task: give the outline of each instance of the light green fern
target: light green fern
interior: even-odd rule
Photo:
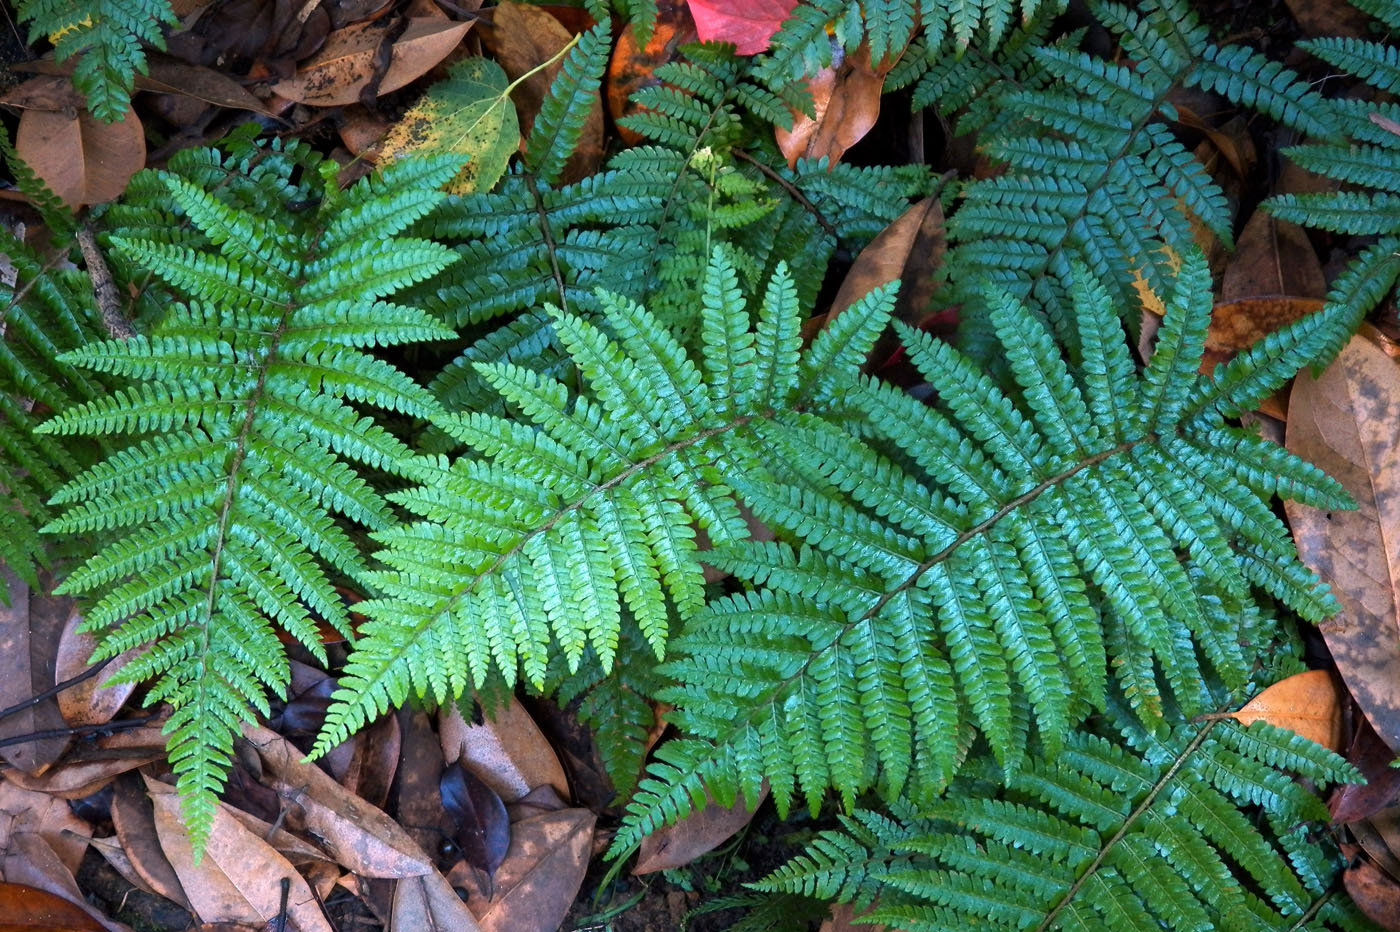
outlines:
[[[130,261],[154,271],[181,300],[149,336],[95,343],[63,355],[63,362],[134,381],[130,387],[68,409],[38,429],[41,437],[81,434],[128,437],[122,448],[63,488],[53,499],[66,510],[45,529],[55,534],[111,533],[111,540],[68,576],[60,591],[95,595],[84,626],[100,634],[99,659],[139,646],[144,652],[117,675],[126,682],[152,681],[147,702],[168,701],[176,710],[164,728],[196,851],[205,843],[239,723],[268,710],[265,692],[283,693],[290,672],[276,631],[283,629],[324,660],[316,618],[345,633],[350,627],[334,582],[366,579],[365,563],[339,519],[382,528],[392,516],[374,477],[413,474],[409,448],[362,410],[366,407],[424,417],[439,410],[430,393],[365,349],[452,336],[423,312],[382,298],[441,269],[456,257],[439,244],[394,235],[441,200],[436,188],[451,176],[454,162],[408,160],[341,192],[335,182],[336,166],[293,144],[241,166],[249,183],[213,191],[191,180],[230,168],[216,150],[192,151],[154,177],[206,244],[198,247],[151,238],[117,237],[112,242]]]

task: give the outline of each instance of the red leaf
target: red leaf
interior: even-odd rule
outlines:
[[[689,4],[700,40],[735,43],[739,55],[751,55],[767,50],[771,37],[791,14],[798,0],[690,0]]]

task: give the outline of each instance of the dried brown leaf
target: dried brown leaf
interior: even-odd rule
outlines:
[[[713,850],[747,825],[752,819],[755,810],[767,797],[769,791],[766,780],[755,806],[749,807],[742,795],[731,807],[721,807],[712,801],[681,819],[652,832],[643,839],[633,873],[637,875],[680,867]]]
[[[61,110],[25,109],[21,116],[15,139],[16,152],[59,198],[71,207],[110,201],[121,194],[130,178],[145,165],[146,151],[144,130],[133,109],[129,109],[120,121],[106,123],[91,116],[85,108]],[[68,79],[56,76],[39,76],[30,81],[67,83]]]
[[[837,904],[831,907],[831,914],[821,925],[818,932],[884,932],[886,926],[874,924],[856,924],[855,921],[859,914],[850,904]]]
[[[213,827],[201,861],[197,864],[181,817],[179,797],[173,787],[148,779],[157,834],[196,914],[204,922],[236,922],[265,925],[280,913],[282,881],[288,882],[287,914],[291,927],[301,932],[334,932],[313,892],[289,862],[264,841],[238,822],[223,803],[215,807]]]
[[[425,874],[434,868],[429,858],[399,824],[381,810],[346,790],[316,766],[302,762],[302,753],[280,736],[258,726],[244,725],[244,735],[262,757],[265,782],[281,795],[288,810],[287,823],[292,830],[314,832],[330,856],[355,873],[369,877],[405,877]]]
[[[1277,218],[1262,209],[1253,214],[1239,237],[1235,255],[1221,278],[1220,299],[1224,301],[1271,295],[1321,299],[1327,295],[1327,283],[1320,261],[1305,231],[1299,226]]]
[[[1266,688],[1230,717],[1246,725],[1262,720],[1274,726],[1292,731],[1340,754],[1344,747],[1341,696],[1331,672],[1324,670],[1312,670],[1290,676]]]
[[[3,856],[0,860],[0,871],[7,882],[30,886],[62,898],[76,905],[101,928],[111,932],[132,932],[129,927],[106,916],[86,902],[75,880],[73,871],[60,859],[48,840],[37,834],[26,832],[12,835],[5,846]]]
[[[327,107],[348,105],[358,101],[361,90],[368,86],[375,73],[375,56],[380,43],[393,24],[393,19],[386,17],[349,26],[330,34],[320,52],[301,65],[295,75],[272,85],[271,90],[284,98],[315,106]],[[402,35],[394,41],[390,63],[379,84],[379,93],[384,94],[400,88],[421,76],[452,52],[473,24],[422,17],[410,19]]]
[[[460,760],[508,803],[516,801],[538,786],[549,783],[565,799],[569,798],[568,782],[556,753],[524,707],[513,696],[507,705],[497,710],[485,710],[480,725],[468,723],[455,706],[446,707],[439,714],[439,728],[444,758],[449,761]]]
[[[151,889],[189,911],[191,906],[175,871],[166,855],[157,835],[154,820],[154,808],[142,781],[133,774],[116,780],[112,808],[112,819],[116,832],[133,870],[140,875]]]
[[[1290,398],[1286,448],[1315,464],[1339,481],[1359,504],[1356,511],[1324,511],[1289,501],[1284,504],[1301,559],[1329,585],[1343,608],[1337,616],[1319,625],[1345,684],[1380,737],[1393,749],[1400,748],[1400,662],[1396,621],[1400,600],[1400,446],[1394,442],[1395,425],[1400,422],[1400,366],[1369,340],[1356,335],[1317,380],[1305,372],[1296,377]]]
[[[264,104],[238,82],[219,71],[157,56],[149,62],[148,74],[135,76],[135,88],[140,91],[182,96],[219,107],[243,110],[264,114],[268,112]]]
[[[110,721],[127,701],[135,687],[134,683],[103,684],[138,652],[133,650],[120,655],[107,664],[100,673],[64,690],[57,697],[59,711],[67,725],[74,726],[104,724]],[[69,603],[70,609],[65,618],[57,646],[54,677],[55,682],[62,682],[84,673],[97,646],[97,640],[92,634],[78,631],[82,618],[74,603]]]
[[[1400,932],[1400,883],[1369,860],[1361,859],[1349,866],[1342,877],[1345,889],[1355,903],[1366,916],[1382,928],[1394,932]]]
[[[493,896],[488,898],[472,885],[467,885],[472,894],[467,904],[483,932],[553,932],[560,926],[577,894],[588,865],[596,816],[587,809],[567,809],[532,817],[513,824],[510,849],[495,878]]]
[[[827,66],[807,81],[814,103],[815,116],[799,113],[794,115],[792,130],[775,127],[776,139],[779,147],[791,167],[801,158],[829,158],[832,163],[839,161],[846,151],[862,139],[873,127],[879,115],[884,76],[870,66],[868,48],[863,45],[856,53],[848,57],[839,65]]]
[[[402,879],[396,882],[391,910],[390,928],[430,932],[479,932],[480,928],[471,912],[442,874],[435,870],[423,876]]]
[[[3,586],[10,594],[10,605],[0,605],[0,706],[18,705],[54,685],[54,662],[63,621],[73,604],[72,600],[31,593],[29,587],[8,570],[4,570]],[[0,748],[0,757],[19,770],[38,775],[58,760],[71,741],[66,737],[49,737]],[[56,702],[52,699],[20,710],[0,720],[0,739],[66,728]]]
[[[90,910],[79,904],[81,897],[77,900],[18,882],[0,882],[0,924],[0,928],[7,932],[22,932],[26,930],[49,930],[53,932],[103,932],[105,927],[90,916]]]
[[[6,847],[6,839],[19,834],[37,834],[43,837],[70,872],[76,872],[81,862],[87,839],[93,832],[88,823],[74,815],[66,801],[50,795],[25,789],[8,780],[2,780],[0,784],[0,851]]]

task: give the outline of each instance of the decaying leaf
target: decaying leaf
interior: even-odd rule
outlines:
[[[263,728],[244,724],[244,735],[261,756],[265,770],[265,781],[282,796],[289,828],[314,832],[330,856],[347,868],[365,877],[397,877],[419,876],[434,869],[431,860],[402,828],[382,811],[346,790],[317,766],[302,762],[303,754],[283,738]]]
[[[43,75],[30,79],[10,93],[3,102],[24,108],[15,137],[16,152],[57,196],[71,208],[112,200],[121,194],[130,178],[146,164],[145,134],[141,122],[130,107],[120,121],[106,123],[93,117],[84,106],[63,105],[74,97],[69,78],[53,75]]]
[[[722,807],[712,802],[701,808],[693,810],[684,818],[656,830],[643,839],[633,873],[637,875],[680,867],[713,850],[749,823],[757,807],[767,796],[769,791],[766,781],[755,806],[749,807],[742,796],[731,807]]]
[[[77,903],[43,890],[20,883],[0,882],[0,912],[6,932],[23,932],[27,930],[63,930],[67,932],[103,932],[104,927],[98,923]]]
[[[31,592],[28,586],[6,568],[2,585],[10,594],[10,605],[0,605],[0,707],[20,704],[53,685],[59,632],[74,603],[71,599],[47,596]],[[0,748],[0,757],[16,768],[35,775],[41,774],[60,758],[70,741],[62,736],[45,738]],[[22,709],[0,720],[0,738],[64,729],[66,725],[53,699]]]
[[[873,127],[879,115],[885,75],[871,67],[868,49],[863,45],[857,53],[823,69],[806,82],[813,99],[815,111],[813,117],[803,113],[794,114],[792,130],[775,127],[776,141],[791,167],[801,158],[829,158],[832,163],[839,161],[846,151],[862,139]]]
[[[514,105],[506,92],[508,81],[505,72],[493,61],[483,58],[466,58],[452,66],[448,79],[437,84],[391,128],[380,148],[381,161],[412,153],[426,154],[457,153],[467,157],[465,166],[446,188],[450,193],[460,194],[488,190],[499,180],[520,141],[519,123]]]
[[[285,98],[314,106],[331,107],[355,103],[374,77],[376,52],[393,24],[392,18],[386,17],[350,25],[331,34],[319,52],[300,66],[294,76],[271,85],[273,92]],[[472,21],[458,23],[436,18],[421,17],[410,19],[402,34],[393,41],[391,61],[379,84],[379,94],[391,92],[418,78],[444,59],[455,48],[472,25]]]
[[[676,60],[681,47],[697,40],[695,25],[689,9],[683,0],[657,0],[657,21],[647,41],[641,45],[630,23],[619,34],[605,79],[604,98],[619,138],[628,146],[639,144],[642,136],[618,122],[636,110],[631,98],[637,90],[660,83],[653,72],[661,65]]]
[[[832,907],[830,916],[821,925],[818,932],[883,932],[887,928],[883,925],[866,923],[857,925],[855,921],[860,913],[849,904],[837,904]]]
[[[157,837],[154,819],[154,808],[143,782],[133,773],[116,781],[112,807],[112,818],[116,833],[125,851],[132,868],[155,892],[188,910],[192,908],[178,878]]]
[[[1221,277],[1220,298],[1225,301],[1257,296],[1278,295],[1308,298],[1324,298],[1327,292],[1327,284],[1320,261],[1305,231],[1297,225],[1278,219],[1264,210],[1257,210],[1246,224],[1238,239],[1235,255]]]
[[[525,819],[513,825],[509,851],[495,878],[493,896],[487,896],[470,884],[468,905],[484,932],[555,932],[563,920],[581,885],[590,857],[595,816],[591,811],[577,808],[552,812]]]
[[[1381,740],[1364,717],[1358,721],[1350,746],[1344,756],[1367,778],[1365,783],[1345,784],[1335,788],[1327,802],[1333,821],[1340,823],[1352,823],[1373,817],[1400,801],[1400,769],[1389,767],[1396,755]],[[1400,874],[1400,861],[1397,861],[1397,874]],[[1400,843],[1400,833],[1395,840]]]
[[[549,784],[563,798],[569,798],[568,781],[554,749],[519,701],[512,697],[508,704],[497,710],[483,712],[480,725],[467,722],[455,705],[443,709],[439,717],[439,728],[444,758],[449,761],[460,760],[491,788],[507,803],[516,801],[538,786]]]
[[[390,928],[419,932],[477,932],[480,928],[471,912],[442,874],[435,870],[422,876],[402,879],[396,882],[392,899]]]
[[[1366,916],[1382,928],[1394,932],[1400,932],[1400,883],[1370,860],[1358,859],[1347,868],[1343,875],[1343,880],[1347,893]]]
[[[506,809],[498,794],[458,762],[449,765],[443,772],[439,784],[443,806],[455,824],[453,838],[465,862],[491,879],[505,857],[511,836]]]
[[[293,927],[302,932],[333,932],[309,886],[291,864],[268,844],[241,824],[222,803],[215,808],[213,826],[200,863],[196,864],[187,832],[182,822],[179,799],[174,788],[158,781],[148,780],[158,837],[196,914],[205,922],[243,922],[264,926],[280,913],[282,884],[288,884],[287,913]]]
[[[1400,447],[1393,438],[1400,419],[1400,366],[1362,335],[1354,336],[1318,379],[1300,372],[1291,391],[1286,448],[1322,468],[1342,484],[1359,505],[1356,511],[1324,511],[1288,501],[1284,504],[1301,559],[1327,583],[1343,608],[1339,614],[1319,626],[1347,687],[1378,734],[1393,749],[1400,748],[1400,638],[1396,620],[1400,601]]]
[[[1231,716],[1245,725],[1261,720],[1277,727],[1290,730],[1338,753],[1343,750],[1341,695],[1331,673],[1325,670],[1311,670],[1288,677],[1266,688]]]
[[[11,839],[19,835],[31,834],[42,838],[69,873],[76,873],[81,863],[87,839],[93,833],[90,825],[75,816],[65,801],[45,794],[23,789],[7,781],[0,781],[0,852],[8,849]]]
[[[132,650],[119,655],[98,674],[68,688],[57,696],[58,708],[63,719],[71,726],[102,724],[110,721],[127,701],[136,685],[131,683],[104,684],[138,651]],[[97,647],[97,640],[92,634],[79,631],[82,619],[73,602],[64,621],[57,647],[54,676],[55,682],[62,682],[77,676],[88,668],[88,661]]]

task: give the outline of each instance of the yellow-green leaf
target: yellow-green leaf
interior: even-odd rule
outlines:
[[[468,58],[454,65],[447,79],[434,86],[387,134],[381,149],[381,162],[408,154],[458,153],[468,156],[467,164],[445,188],[449,193],[462,194],[491,189],[504,173],[510,157],[519,147],[520,135],[517,113],[508,93],[508,77],[496,62],[483,58]]]

